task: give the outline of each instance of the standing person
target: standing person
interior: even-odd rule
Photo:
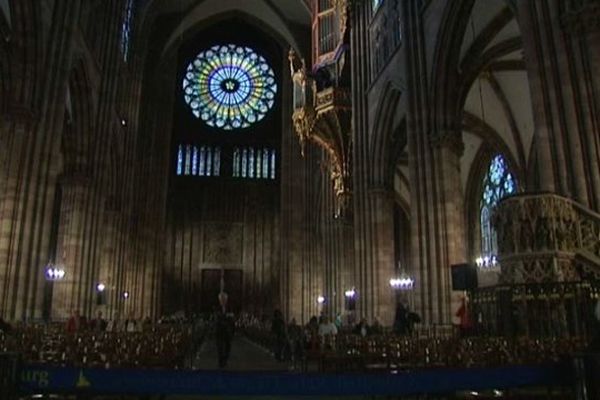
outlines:
[[[369,327],[366,318],[363,317],[359,322],[353,329],[353,333],[362,337],[366,337],[368,333],[370,328]]]
[[[78,310],[71,310],[71,315],[67,322],[66,327],[66,331],[69,333],[74,333],[80,330],[81,328],[81,318]]]
[[[597,379],[600,374],[600,299],[598,299],[593,309],[592,330],[592,337],[587,349],[587,354],[584,358],[586,387],[591,397],[589,398],[600,399],[600,384]]]
[[[322,336],[330,335],[333,336],[337,335],[338,331],[336,325],[330,321],[329,317],[327,316],[323,316],[322,322],[319,326],[319,335]]]
[[[90,329],[95,332],[103,332],[105,331],[107,327],[107,323],[103,318],[102,310],[97,312],[97,317],[90,322]]]
[[[459,327],[460,333],[462,337],[470,335],[472,330],[473,324],[471,318],[470,311],[468,307],[467,298],[462,296],[461,305],[455,315],[460,318]]]
[[[137,328],[137,322],[134,316],[133,317],[133,313],[131,313],[130,312],[129,317],[125,322],[125,331],[129,333],[136,332]]]
[[[10,334],[12,331],[12,326],[7,322],[0,316],[0,332],[2,332],[5,334]]]
[[[409,332],[408,309],[404,305],[404,304],[400,302],[397,305],[395,313],[395,317],[393,326],[393,330],[396,335],[405,335]]]
[[[382,326],[377,317],[374,317],[368,333],[370,335],[382,335],[384,332],[383,326]]]
[[[290,352],[291,359],[293,363],[293,367],[295,368],[298,361],[302,358],[303,348],[302,328],[297,324],[295,318],[292,318],[288,327],[288,336]]]
[[[108,322],[106,329],[107,332],[120,332],[124,330],[123,326],[123,322],[120,318],[120,314],[117,312],[115,312],[113,319]]]
[[[235,325],[232,317],[230,317],[219,307],[216,312],[215,321],[215,339],[217,347],[219,368],[226,368],[230,354]]]
[[[286,344],[287,340],[286,327],[284,319],[282,314],[280,310],[275,310],[273,316],[271,330],[275,337],[275,347],[274,351],[276,360],[280,361],[284,361],[284,351]]]

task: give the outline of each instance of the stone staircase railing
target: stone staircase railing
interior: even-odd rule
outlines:
[[[501,268],[500,282],[505,284],[518,283],[562,282],[600,279],[600,214],[594,212],[574,201],[554,194],[524,194],[509,197],[500,202],[495,211],[493,221],[498,236],[498,257]]]

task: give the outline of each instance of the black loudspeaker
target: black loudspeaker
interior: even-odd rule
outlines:
[[[457,264],[451,266],[452,282],[452,289],[456,291],[472,290],[477,288],[478,284],[477,269],[475,265],[467,263]]]

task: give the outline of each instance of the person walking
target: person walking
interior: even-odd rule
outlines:
[[[229,316],[219,307],[215,319],[215,339],[217,347],[218,359],[218,364],[219,368],[225,368],[228,362],[231,350],[231,344],[233,339],[235,326],[233,318]]]
[[[273,316],[271,330],[275,337],[275,346],[274,353],[276,360],[280,361],[284,361],[284,350],[286,346],[287,342],[287,335],[285,322],[282,314],[280,310],[275,310]]]

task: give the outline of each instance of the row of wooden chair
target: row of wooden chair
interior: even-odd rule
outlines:
[[[447,367],[485,367],[509,365],[541,364],[558,361],[562,358],[583,350],[587,344],[585,339],[581,337],[549,338],[545,339],[490,337],[467,337],[461,338],[456,336],[434,337],[399,336],[387,335],[365,337],[344,333],[333,336],[302,335],[299,346],[291,344],[291,351],[296,359],[300,358],[305,369],[310,365],[318,365],[318,369],[322,371],[381,370]],[[248,338],[266,348],[273,348],[277,345],[275,337],[270,331],[256,327],[247,327],[242,330]]]
[[[32,326],[17,329],[9,335],[0,334],[0,352],[17,352],[21,354],[25,362],[65,366],[110,368],[115,367],[158,368],[182,368],[187,351],[191,344],[191,327],[179,325],[177,326],[161,326],[145,332],[78,332],[70,334],[54,327]]]

